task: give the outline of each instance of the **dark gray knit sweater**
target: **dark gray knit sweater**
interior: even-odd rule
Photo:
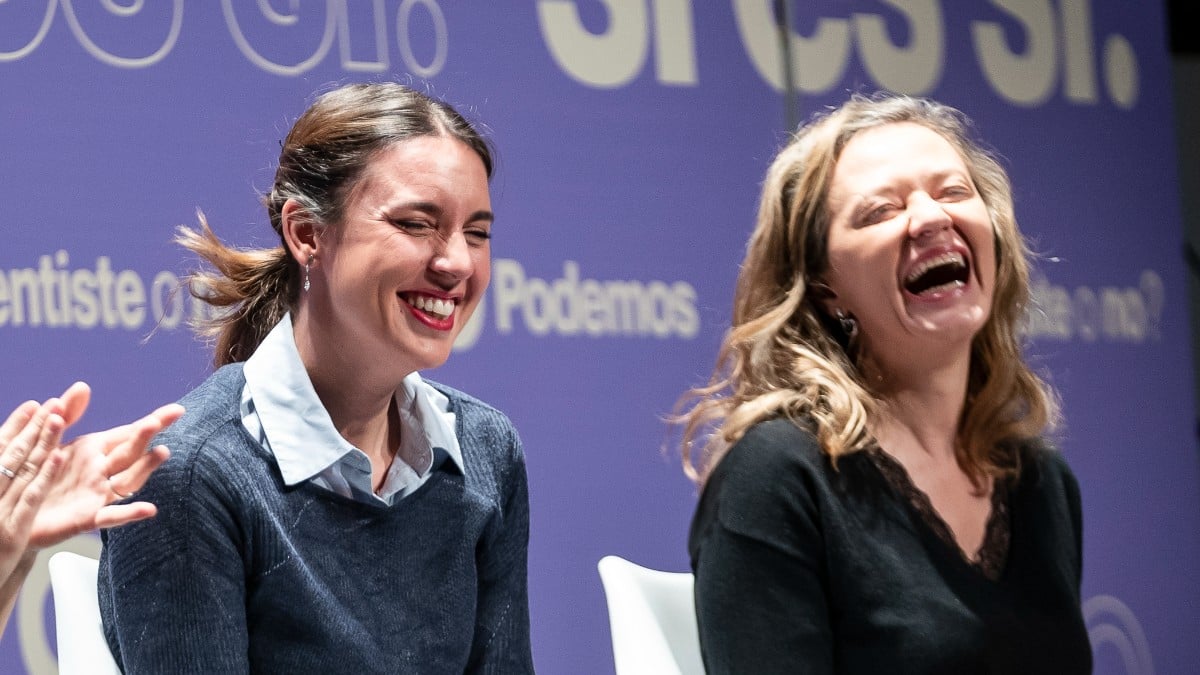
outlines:
[[[108,642],[126,673],[481,673],[516,674],[533,672],[529,638],[526,555],[528,532],[527,484],[521,445],[509,421],[495,409],[452,389],[436,385],[450,399],[467,475],[447,461],[417,492],[389,507],[353,501],[309,484],[285,487],[272,457],[247,434],[238,412],[244,380],[240,364],[223,367],[181,401],[188,413],[159,438],[173,453],[136,497],[159,505],[158,517],[105,533],[99,580],[99,600]]]

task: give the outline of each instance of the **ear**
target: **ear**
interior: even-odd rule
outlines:
[[[838,296],[834,290],[826,283],[822,280],[813,280],[807,284],[807,293],[828,316],[833,317],[837,308],[837,302]]]
[[[280,211],[280,220],[282,236],[292,257],[302,267],[318,255],[318,243],[317,230],[310,216],[299,202],[289,198],[285,202]]]

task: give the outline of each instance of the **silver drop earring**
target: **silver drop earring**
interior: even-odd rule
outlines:
[[[836,308],[834,313],[835,317],[838,321],[843,332],[846,336],[848,341],[853,341],[857,335],[858,329],[857,321],[850,315],[840,308]]]
[[[310,254],[306,263],[305,262],[304,274],[303,291],[308,292],[311,286],[309,272],[310,274],[310,268],[314,258],[314,256]]]

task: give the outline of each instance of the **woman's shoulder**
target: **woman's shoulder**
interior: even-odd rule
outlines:
[[[243,369],[243,363],[239,362],[222,366],[208,376],[203,382],[187,393],[181,401],[199,402],[218,401],[239,397],[246,381]]]
[[[1081,493],[1079,484],[1067,461],[1058,449],[1041,439],[1026,443],[1022,448],[1022,460],[1020,474],[1017,480],[1017,498],[1029,503],[1046,504],[1059,508],[1065,508],[1075,521],[1079,521],[1081,510]]]
[[[1047,481],[1054,484],[1069,483],[1073,485],[1076,481],[1071,468],[1059,449],[1045,439],[1039,438],[1024,442],[1020,448],[1021,456],[1021,482],[1038,484]]]
[[[185,409],[184,416],[154,439],[154,443],[168,446],[171,456],[155,474],[162,480],[184,481],[190,484],[200,478],[218,485],[233,474],[244,473],[248,476],[258,477],[264,469],[262,460],[266,453],[252,439],[242,424],[241,411],[241,396],[245,381],[240,363],[223,366],[178,401]],[[255,458],[261,461],[248,461]]]
[[[795,422],[785,418],[777,418],[756,423],[731,447],[710,474],[704,489],[705,500],[725,503],[725,508],[749,512],[789,507],[797,500],[807,499],[828,487],[830,466],[814,435]]]
[[[803,423],[780,417],[759,422],[750,427],[741,438],[730,447],[713,472],[715,478],[719,473],[724,480],[756,479],[762,475],[777,475],[781,473],[806,472],[819,469],[827,462],[814,434],[802,426]]]
[[[507,471],[513,467],[524,467],[523,449],[518,432],[509,418],[497,408],[471,395],[441,383],[425,380],[425,382],[447,398],[449,403],[448,410],[456,415],[458,439],[465,459],[469,464],[473,461]]]
[[[168,444],[173,454],[188,454],[204,446],[208,438],[220,428],[240,419],[240,397],[245,382],[240,363],[224,366],[209,376],[205,381],[182,397],[179,402],[185,409],[185,413],[179,420],[160,435],[157,442]]]
[[[728,451],[713,470],[705,484],[691,525],[689,545],[694,564],[705,541],[718,530],[793,550],[796,543],[783,541],[785,534],[798,532],[798,524],[819,519],[820,504],[829,500],[836,478],[813,433],[788,418],[778,418],[755,423]]]
[[[479,422],[495,424],[511,428],[512,424],[507,415],[494,406],[472,395],[442,383],[426,379],[426,383],[442,394],[449,400],[450,411],[460,415],[466,415],[472,418],[478,418]]]

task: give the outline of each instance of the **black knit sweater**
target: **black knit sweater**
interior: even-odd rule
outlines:
[[[811,434],[780,418],[755,425],[730,451],[709,478],[692,525],[690,546],[703,655],[710,675],[787,673],[888,674],[987,673],[1020,675],[1089,673],[1092,657],[1080,608],[1081,518],[1078,485],[1059,455],[1041,447],[1025,447],[1021,477],[1008,487],[1009,544],[1000,575],[993,581],[936,532],[865,451],[842,457],[835,471]]]

